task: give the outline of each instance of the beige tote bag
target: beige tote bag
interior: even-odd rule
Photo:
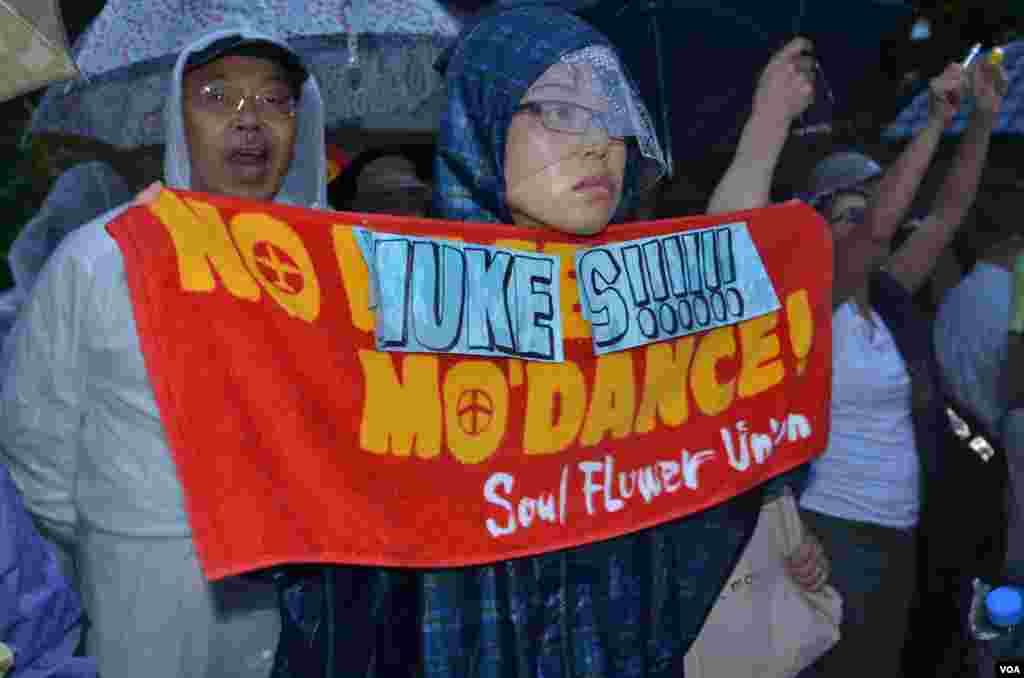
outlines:
[[[814,594],[804,591],[788,575],[784,566],[784,557],[795,550],[803,541],[803,527],[793,495],[789,491],[763,506],[752,538],[685,659],[685,675],[690,678],[791,678],[831,648],[839,639],[842,601],[838,592],[829,585]]]

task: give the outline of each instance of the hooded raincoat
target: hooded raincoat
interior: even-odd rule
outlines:
[[[28,295],[45,262],[65,236],[86,223],[131,199],[132,193],[127,183],[109,164],[99,161],[91,161],[72,166],[58,177],[38,212],[21,230],[8,252],[8,260],[18,291],[23,297]]]
[[[0,337],[5,337],[14,324],[19,308],[27,297],[35,280],[46,261],[63,238],[71,231],[130,199],[132,195],[126,183],[108,164],[96,160],[73,166],[58,177],[38,212],[26,223],[11,246],[8,255],[8,262],[16,286],[0,294]]]
[[[425,676],[429,678],[629,678],[682,677],[684,658],[753,531],[762,501],[762,491],[755,490],[693,516],[629,535],[576,548],[484,566],[417,572],[362,568],[335,568],[323,576],[285,587],[285,622],[289,630],[281,651],[279,676]],[[605,37],[574,16],[556,8],[535,6],[486,16],[463,37],[446,66],[449,101],[439,132],[434,207],[438,217],[488,223],[512,223],[505,199],[504,156],[507,131],[514,110],[531,83],[563,55],[589,45],[609,45]],[[623,203],[635,195],[637,158],[628,158]]]
[[[81,637],[83,622],[81,607],[77,596],[64,576],[51,545],[41,538],[24,507],[17,489],[5,468],[0,464],[0,639],[14,654],[15,666],[9,678],[94,678],[97,674],[94,660],[73,656]]]
[[[141,352],[120,250],[104,227],[123,210],[123,206],[98,217],[66,238],[40,274],[5,349],[7,364],[0,411],[0,448],[31,514],[48,534],[75,552],[82,595],[91,623],[86,648],[97,656],[104,677],[137,676],[142,669],[148,677],[192,675],[267,675],[277,640],[278,618],[271,589],[243,579],[210,586],[203,577],[193,547],[181,490]],[[323,109],[316,81],[309,77],[301,93],[294,157],[276,201],[309,207],[326,205]],[[182,52],[175,67],[165,112],[166,128],[165,182],[172,187],[190,189],[191,169],[182,113],[182,77],[188,55],[230,34],[273,40],[246,30],[230,29],[205,34]]]

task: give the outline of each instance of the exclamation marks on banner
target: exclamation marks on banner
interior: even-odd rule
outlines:
[[[807,290],[803,288],[788,295],[785,306],[791,346],[794,354],[797,359],[797,374],[802,375],[806,368],[807,359],[813,340],[814,327]]]

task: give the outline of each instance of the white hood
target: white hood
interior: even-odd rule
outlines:
[[[319,88],[314,77],[310,75],[304,83],[297,115],[298,125],[292,164],[274,201],[304,207],[323,209],[327,207],[326,188],[326,166],[323,104]],[[274,37],[244,28],[229,28],[207,33],[182,50],[174,67],[168,101],[164,109],[166,136],[164,172],[166,184],[170,187],[191,190],[191,166],[185,134],[182,107],[182,82],[185,64],[190,55],[223,38],[238,35],[245,38],[267,40],[294,52],[287,43]]]

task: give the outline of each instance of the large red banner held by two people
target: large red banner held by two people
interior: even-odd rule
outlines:
[[[203,570],[212,579],[287,562],[319,562],[434,567],[487,563],[605,539],[696,513],[813,458],[827,443],[830,390],[831,246],[820,218],[801,202],[728,215],[611,226],[602,236],[585,238],[508,226],[325,212],[167,190],[151,206],[130,208],[108,227],[122,249],[143,351],[180,478]]]

